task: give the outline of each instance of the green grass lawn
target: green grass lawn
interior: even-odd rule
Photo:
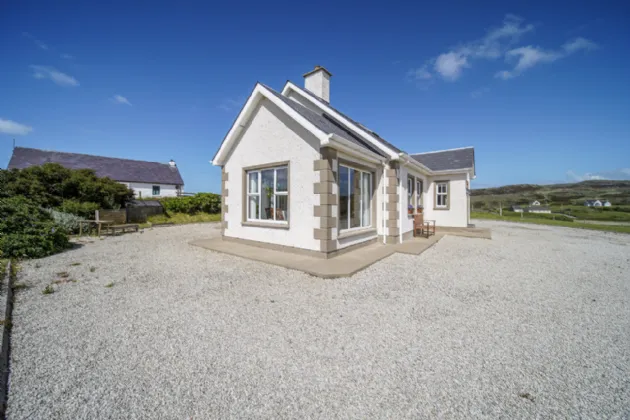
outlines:
[[[525,217],[522,219],[518,216],[500,216],[494,213],[478,212],[471,212],[471,218],[506,221],[514,222],[547,225],[584,229],[616,232],[623,233],[630,233],[630,226],[605,225],[593,224],[583,224],[572,222],[544,219],[529,218]]]
[[[616,206],[614,211],[611,207],[606,209],[600,208],[581,206],[565,206],[553,205],[551,207],[553,212],[563,213],[574,216],[578,219],[586,220],[605,221],[630,222],[630,212],[624,211],[615,211],[618,210],[626,210],[625,206]]]
[[[198,213],[193,215],[182,213],[173,213],[169,215],[164,215],[152,216],[148,218],[148,223],[144,224],[141,224],[141,227],[149,227],[153,224],[160,224],[164,223],[181,224],[200,223],[217,222],[221,221],[221,215],[219,214]]]

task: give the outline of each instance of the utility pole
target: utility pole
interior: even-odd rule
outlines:
[[[500,213],[501,218],[502,216],[502,203],[503,202],[499,201]]]

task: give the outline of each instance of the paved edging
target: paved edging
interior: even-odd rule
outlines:
[[[0,353],[0,365],[2,376],[0,379],[0,418],[6,418],[6,411],[8,399],[8,393],[10,370],[10,336],[12,324],[13,298],[13,286],[15,282],[15,275],[11,259],[6,268],[6,272],[3,281],[7,288],[4,312],[5,313],[2,338],[2,345]]]

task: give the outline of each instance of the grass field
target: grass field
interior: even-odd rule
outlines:
[[[193,215],[182,213],[175,213],[168,216],[164,215],[152,216],[148,218],[148,223],[140,226],[143,227],[149,227],[153,224],[160,224],[164,223],[181,224],[200,223],[217,222],[221,221],[221,214],[216,214],[200,213]]]
[[[623,222],[630,222],[630,213],[627,208],[627,206],[616,206],[612,208],[600,208],[581,206],[566,206],[552,205],[551,208],[554,213],[562,213],[574,216],[579,219],[586,220],[612,221]]]
[[[536,224],[566,227],[603,231],[607,231],[623,233],[630,233],[630,226],[607,225],[593,224],[581,224],[573,222],[554,220],[535,218],[526,218],[521,219],[520,216],[515,216],[511,215],[501,216],[497,214],[484,212],[471,212],[471,218],[476,219],[498,220],[512,222]]]

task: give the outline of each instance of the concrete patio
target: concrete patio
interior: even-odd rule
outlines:
[[[304,272],[311,275],[322,278],[333,278],[348,277],[395,253],[418,255],[425,251],[447,235],[475,238],[491,239],[490,228],[438,228],[435,235],[428,238],[420,237],[411,239],[397,245],[384,245],[380,243],[371,244],[329,259],[323,259],[312,256],[270,249],[258,246],[229,241],[224,241],[221,237],[191,241],[191,245],[214,251],[271,264]]]

